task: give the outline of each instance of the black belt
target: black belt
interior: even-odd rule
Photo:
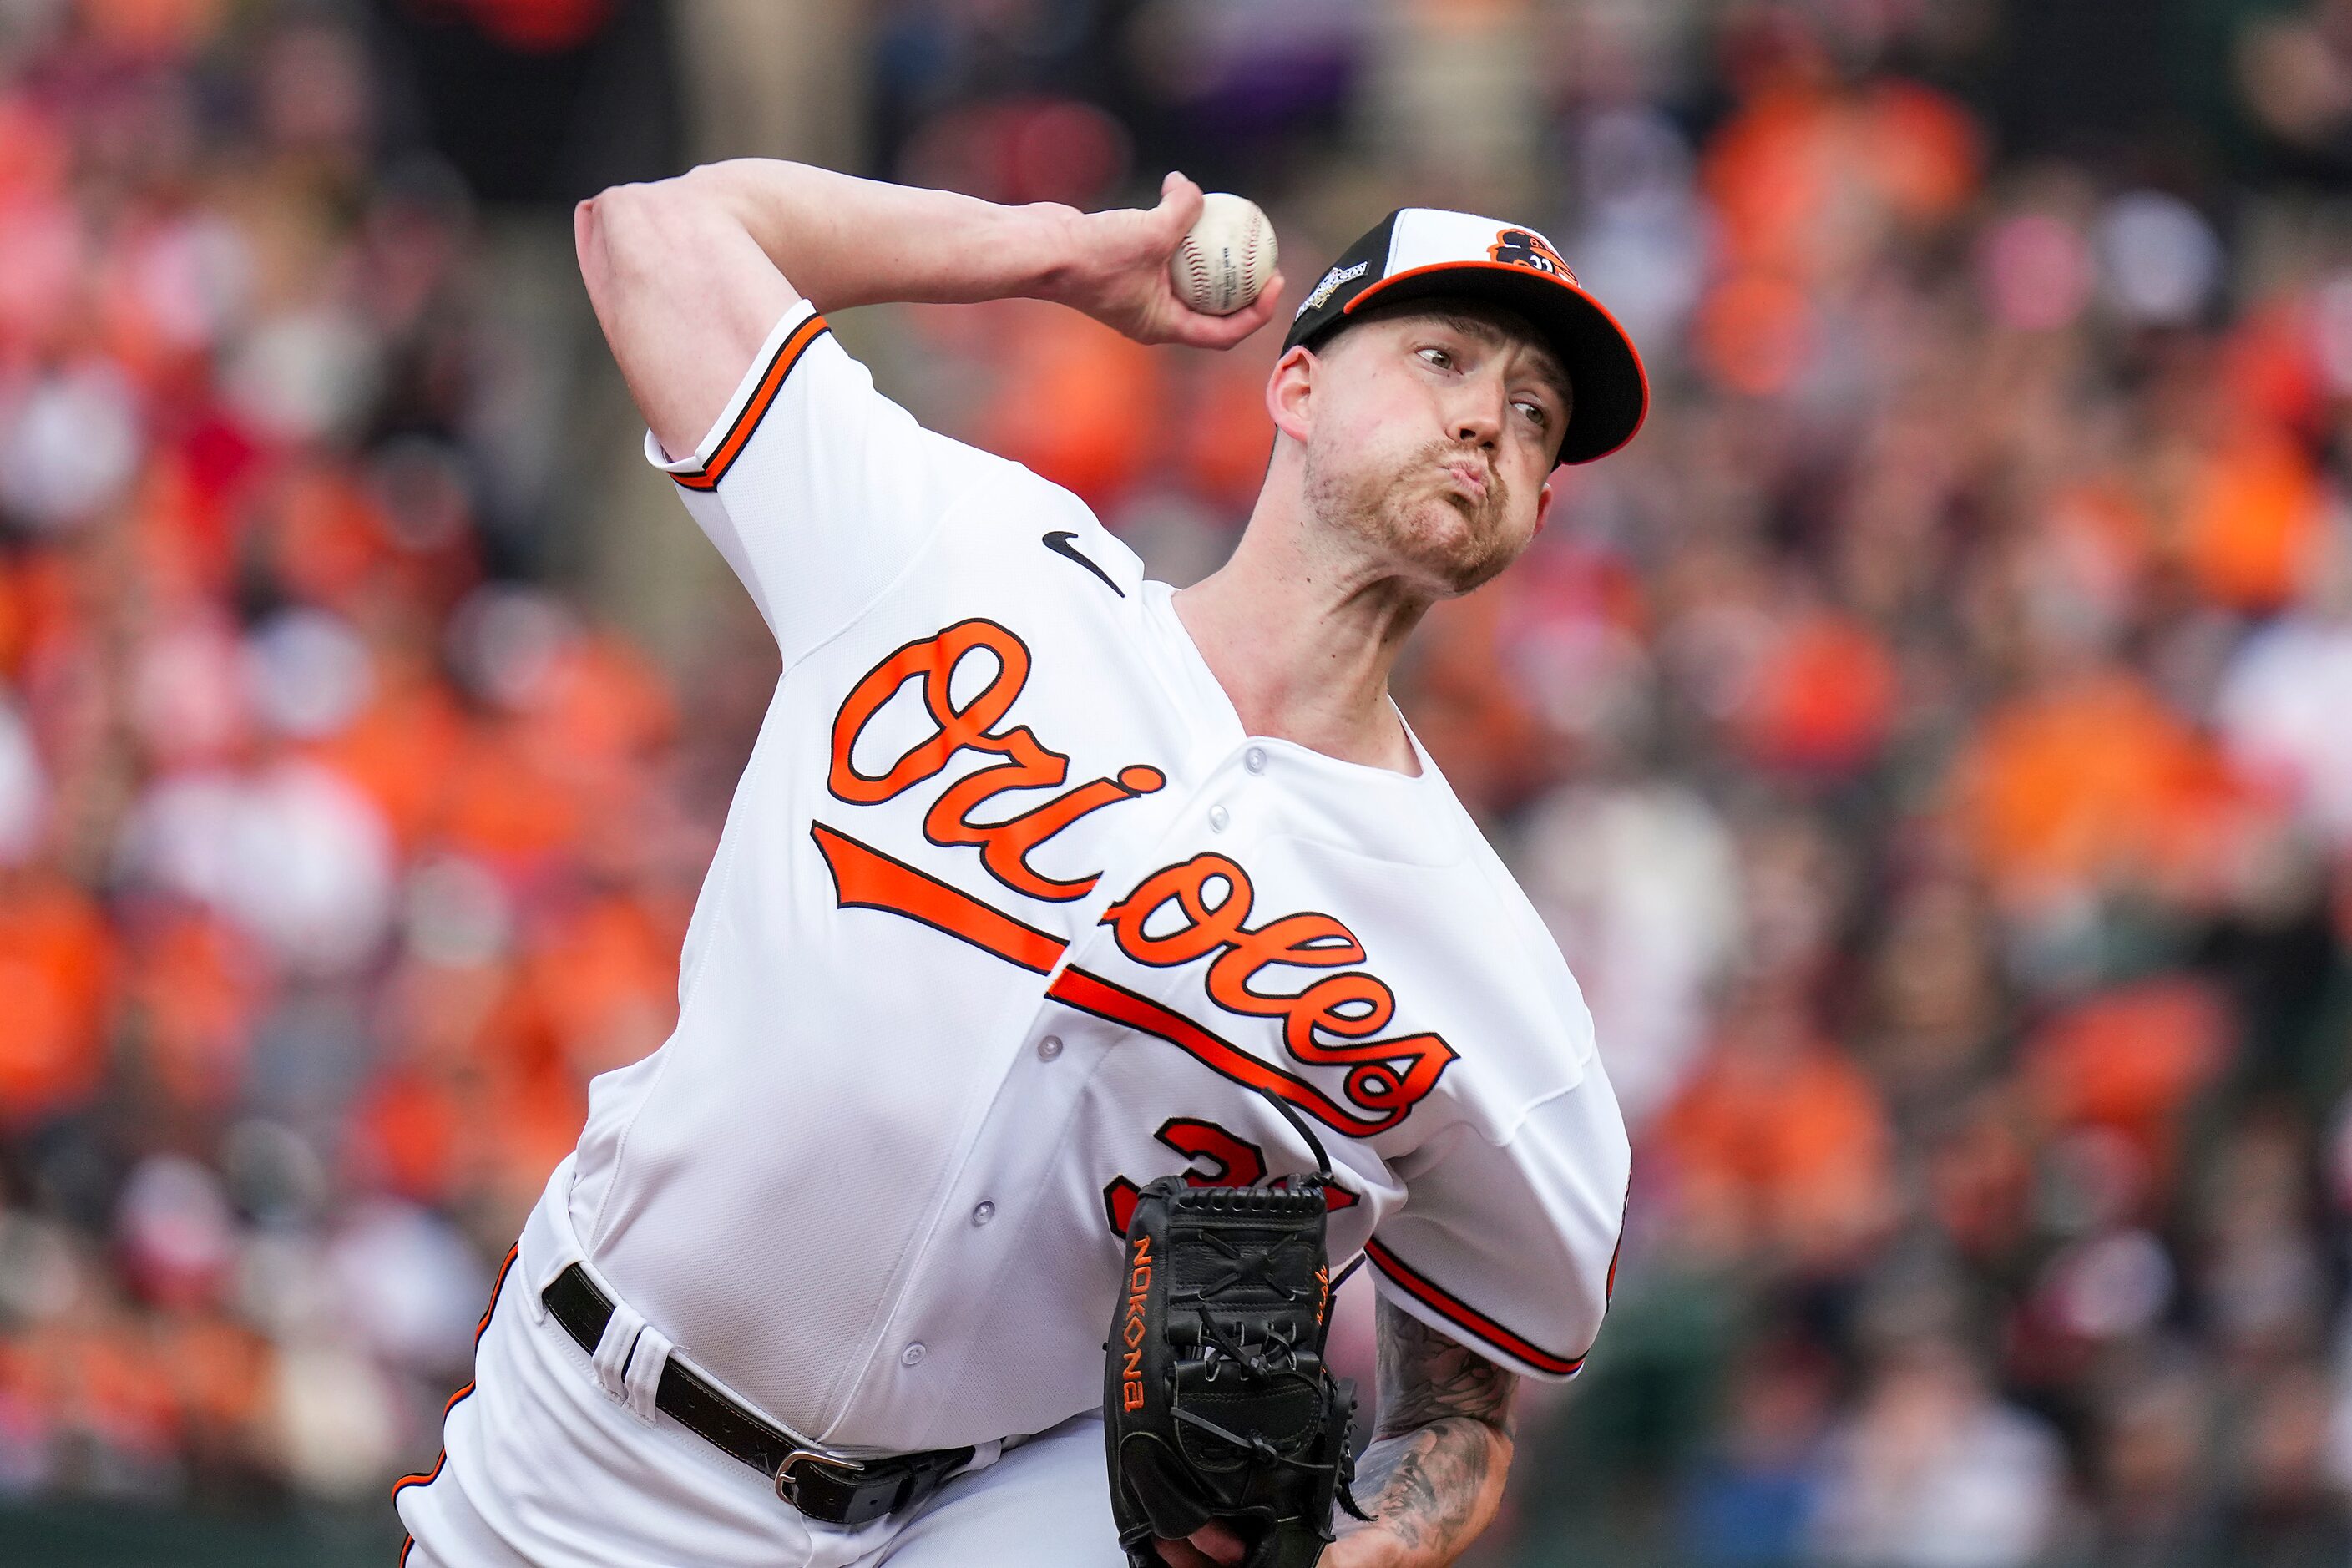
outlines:
[[[976,1452],[969,1447],[855,1461],[813,1450],[718,1390],[673,1356],[661,1370],[655,1400],[656,1409],[771,1479],[779,1496],[806,1516],[822,1521],[855,1527],[913,1506],[931,1495]],[[593,1357],[614,1310],[611,1302],[576,1262],[564,1269],[541,1293],[551,1316]]]

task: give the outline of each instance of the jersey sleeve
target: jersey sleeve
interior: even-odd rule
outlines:
[[[779,319],[716,422],[691,455],[672,459],[648,430],[644,446],[648,461],[670,477],[691,515],[747,588],[780,644],[787,667],[848,623],[921,555],[929,540],[959,501],[999,478],[1003,461],[923,427],[908,412],[877,392],[867,370],[844,350],[805,299]]]
[[[1596,1065],[1572,1088],[1538,1103],[1507,1141],[1494,1143],[1465,1123],[1433,1142],[1406,1176],[1407,1202],[1366,1245],[1379,1289],[1392,1304],[1516,1373],[1550,1382],[1575,1375],[1601,1327],[1613,1282],[1630,1172],[1630,1149],[1615,1098]]]

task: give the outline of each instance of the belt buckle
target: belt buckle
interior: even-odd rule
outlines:
[[[863,1464],[847,1458],[804,1447],[794,1447],[779,1466],[773,1479],[775,1491],[782,1500],[797,1509],[800,1505],[793,1490],[796,1481],[793,1472],[803,1464],[810,1464],[842,1472],[842,1479],[847,1483],[866,1468]]]

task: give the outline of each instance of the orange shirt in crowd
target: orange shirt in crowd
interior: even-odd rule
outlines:
[[[2013,700],[1993,712],[1955,772],[1961,826],[1998,890],[2024,900],[2070,888],[2098,889],[2112,879],[2147,878],[2167,884],[2198,881],[2214,872],[2242,804],[2240,791],[2215,749],[2136,675],[2111,670],[2072,679]]]
[[[100,910],[88,896],[61,879],[29,876],[0,879],[0,1117],[19,1123],[75,1107],[97,1089],[106,1067],[105,1029],[115,963],[115,940]]]
[[[1734,713],[1734,727],[1744,752],[1765,766],[1808,773],[1843,773],[1872,762],[1892,725],[1896,690],[1895,663],[1883,645],[1865,626],[1850,617],[1824,612],[1797,617],[1761,661],[1744,700]]]
[[[1701,1235],[1735,1250],[1760,1244],[1799,1258],[1832,1261],[1874,1234],[1893,1201],[1889,1131],[1877,1094],[1864,1074],[1840,1050],[1820,1038],[1745,1039],[1736,1031],[1727,1036],[1658,1125],[1659,1142],[1669,1157],[1679,1214]]]
[[[231,1105],[240,1087],[257,1014],[268,994],[269,973],[252,943],[218,919],[192,909],[175,909],[161,915],[151,927],[131,933],[132,958],[122,969],[124,1037],[140,1053],[143,1071],[176,1104],[220,1111]]]
[[[2195,468],[2179,519],[2179,552],[2191,578],[2209,600],[2234,610],[2272,611],[2292,601],[2307,577],[2326,519],[2326,498],[2308,458],[2284,431],[2251,423],[2202,459]]]
[[[2170,1166],[2181,1113],[2194,1094],[2208,1085],[2228,1061],[2234,1044],[2231,1011],[2209,984],[2169,974],[2095,995],[2054,1015],[2029,1037],[2020,1054],[2023,1082],[2035,1110],[2049,1122],[2068,1127],[2101,1126],[2128,1135],[2159,1178]]]

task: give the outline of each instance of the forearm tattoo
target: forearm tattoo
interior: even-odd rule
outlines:
[[[1377,1306],[1379,1389],[1378,1436],[1384,1437],[1406,1433],[1447,1417],[1468,1417],[1508,1436],[1511,1403],[1517,1377],[1381,1299]]]
[[[1484,1527],[1495,1511],[1511,1451],[1510,1407],[1517,1377],[1382,1300],[1378,1307],[1381,1395],[1375,1438],[1359,1461],[1356,1492],[1383,1529],[1434,1563],[1449,1563]]]

